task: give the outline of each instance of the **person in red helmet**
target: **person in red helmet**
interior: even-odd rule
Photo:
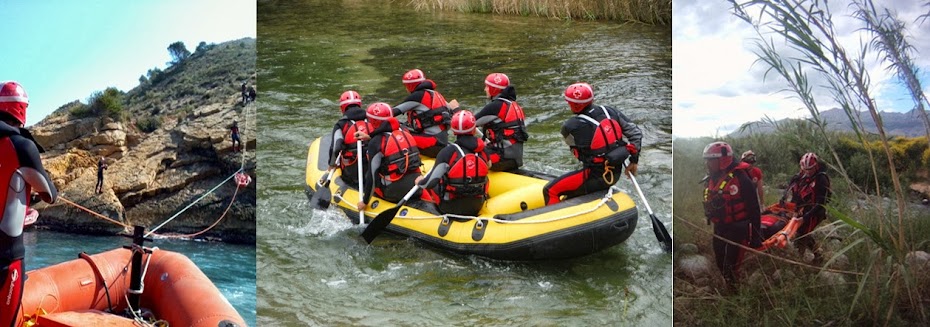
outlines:
[[[516,92],[507,75],[500,73],[491,73],[485,79],[485,86],[484,90],[490,102],[475,115],[477,125],[482,127],[484,137],[487,143],[492,164],[491,169],[495,171],[510,171],[523,166],[523,143],[528,140],[528,133],[526,132],[525,117],[522,107],[516,101]]]
[[[748,173],[749,164],[735,160],[731,146],[724,142],[713,142],[704,147],[703,156],[707,172],[703,200],[704,212],[708,222],[714,224],[713,248],[717,265],[729,287],[735,288],[738,282],[738,274],[744,251],[742,247],[725,242],[721,238],[740,244],[754,248],[761,246],[761,233],[760,229],[761,219],[758,196],[756,189]]]
[[[437,204],[440,212],[444,214],[475,216],[485,204],[489,183],[487,176],[489,171],[490,159],[486,152],[485,143],[475,136],[476,122],[474,115],[466,110],[461,110],[452,116],[451,129],[456,138],[455,142],[447,146],[437,155],[434,167],[423,177],[418,178],[418,184],[424,190],[423,195],[424,200]]]
[[[741,156],[741,161],[747,163],[749,166],[748,173],[756,187],[760,204],[760,208],[764,209],[765,207],[763,185],[763,173],[759,167],[755,165],[756,160],[756,156],[752,150],[746,150]]]
[[[343,115],[334,125],[331,138],[329,163],[330,167],[338,167],[342,170],[341,179],[353,188],[358,186],[357,174],[359,155],[357,151],[357,143],[356,132],[370,133],[371,125],[366,118],[366,110],[362,108],[362,99],[356,91],[350,90],[341,93],[339,104]],[[363,150],[367,145],[367,141],[362,140]]]
[[[0,302],[0,326],[14,326],[19,315],[25,276],[25,265],[23,261],[25,250],[22,233],[27,210],[31,203],[31,194],[36,191],[43,202],[54,203],[57,197],[57,190],[41,163],[39,154],[42,150],[24,126],[26,119],[26,110],[28,106],[28,97],[22,86],[15,82],[0,82],[0,184],[0,200],[2,204],[0,211],[0,273],[3,277],[0,287],[0,292],[6,300]]]
[[[802,222],[798,229],[797,236],[795,243],[802,256],[805,250],[809,250],[813,253],[815,263],[822,260],[820,249],[816,247],[816,242],[810,234],[817,225],[826,218],[826,211],[824,205],[829,202],[832,193],[829,176],[825,173],[825,166],[819,162],[819,157],[814,153],[810,152],[803,155],[799,162],[800,172],[791,179],[786,194],[791,194],[790,202],[795,204],[798,216],[802,218]],[[784,195],[781,202],[786,200]]]
[[[614,170],[622,165],[626,158],[630,158],[630,165],[625,169],[625,174],[635,174],[638,161],[638,153],[641,146],[642,133],[639,128],[624,115],[615,109],[607,106],[593,106],[594,95],[591,86],[586,83],[577,83],[569,86],[564,93],[564,97],[575,116],[564,122],[561,129],[562,136],[574,155],[583,165],[581,169],[567,173],[549,182],[543,189],[543,196],[547,206],[561,201],[560,197],[572,198],[597,191],[605,190],[617,182]],[[621,140],[625,137],[626,141]]]
[[[409,131],[398,122],[392,115],[392,109],[387,103],[377,102],[369,106],[367,110],[367,116],[373,131],[370,135],[360,131],[356,133],[356,137],[363,140],[369,140],[366,152],[370,162],[365,166],[364,187],[365,193],[362,200],[357,205],[358,209],[362,211],[366,208],[372,194],[391,202],[396,202],[402,199],[415,184],[416,178],[420,176],[420,167],[421,163],[416,141]],[[387,132],[378,132],[387,129]]]
[[[406,113],[407,117],[407,126],[416,140],[421,154],[434,158],[448,143],[448,133],[449,121],[452,113],[443,95],[437,91],[435,82],[426,78],[421,70],[413,69],[404,74],[402,78],[404,86],[410,94],[399,104],[393,108],[393,115],[397,116]]]

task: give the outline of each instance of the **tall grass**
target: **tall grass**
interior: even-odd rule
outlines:
[[[671,25],[672,0],[410,0],[411,5],[418,10],[455,10],[463,12],[490,13],[528,16],[530,15],[544,17],[564,19],[583,19],[594,20],[601,19],[619,21],[628,21],[654,25]]]
[[[926,233],[930,228],[926,211],[909,210],[900,172],[914,171],[901,160],[919,160],[927,146],[926,141],[900,140],[887,136],[872,93],[866,57],[880,57],[906,81],[914,66],[906,63],[907,44],[900,26],[894,31],[894,12],[876,10],[870,0],[857,0],[851,5],[864,29],[873,33],[875,39],[850,52],[839,41],[828,2],[824,0],[731,0],[734,15],[752,26],[757,34],[755,41],[758,62],[768,68],[766,75],[784,80],[790,88],[785,91],[802,102],[812,117],[807,122],[782,124],[764,121],[777,126],[774,135],[748,137],[730,140],[737,147],[752,147],[760,156],[761,165],[780,177],[790,175],[797,171],[798,152],[816,151],[827,164],[834,179],[834,200],[829,206],[830,216],[840,221],[823,225],[817,242],[836,243],[828,247],[828,265],[844,256],[849,260],[847,276],[826,279],[824,274],[811,274],[806,269],[759,257],[747,264],[757,275],[736,296],[718,300],[748,306],[740,308],[750,312],[736,313],[732,310],[706,310],[704,301],[691,302],[686,312],[702,322],[709,320],[731,322],[732,317],[747,316],[745,322],[789,325],[801,321],[811,325],[885,324],[892,325],[927,323],[927,286],[927,273],[905,263],[906,254],[916,249],[927,248]],[[678,187],[680,141],[676,139],[675,218],[694,223],[696,219],[680,216],[680,203],[686,214],[699,209],[698,185]],[[820,114],[823,105],[842,107],[853,127],[852,135],[828,131]],[[828,91],[830,104],[818,103],[814,89]],[[682,159],[684,164],[700,167],[698,157]],[[914,93],[915,107],[921,107],[924,96]],[[893,197],[887,205],[883,195],[884,189],[890,189]],[[773,278],[775,270],[782,276],[790,271],[794,278]],[[874,136],[865,132],[865,126],[875,126],[877,132]],[[773,161],[773,167],[765,167],[766,150]],[[708,238],[704,235],[676,239],[680,240]],[[781,195],[767,192],[767,201]]]

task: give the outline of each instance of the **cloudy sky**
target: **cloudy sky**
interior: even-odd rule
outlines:
[[[13,80],[20,82],[29,96],[30,104],[27,114],[27,126],[36,123],[60,106],[74,100],[85,101],[91,93],[113,86],[125,92],[138,85],[139,77],[155,66],[163,70],[171,59],[167,49],[168,45],[176,41],[184,42],[188,50],[193,51],[201,41],[215,43],[256,36],[256,4],[254,0],[212,0],[190,1],[183,0],[135,1],[101,0],[92,2],[59,0],[50,1],[0,0],[0,19],[8,29],[0,46],[0,81]]]
[[[753,54],[755,33],[751,26],[732,15],[730,2],[722,0],[707,1],[673,0],[673,136],[678,137],[690,137],[724,135],[738,129],[744,122],[757,121],[767,116],[775,119],[809,117],[801,102],[791,97],[792,93],[780,92],[788,86],[774,73],[763,79],[766,66],[762,63],[755,63],[757,57]],[[930,11],[930,6],[924,5],[927,1],[889,1],[875,0],[877,7],[886,6],[898,13],[900,19],[908,25],[910,41],[917,50],[914,60],[921,73],[920,78],[926,93],[930,92],[930,20],[914,22],[917,17]],[[871,88],[880,110],[902,112],[912,110],[914,105],[900,81],[876,59],[869,64],[872,83]],[[851,17],[852,11],[843,4],[831,3],[834,24],[848,52],[857,52],[860,40],[867,43],[872,38],[868,33],[856,31],[862,26]],[[822,110],[833,108],[826,92],[814,93]]]

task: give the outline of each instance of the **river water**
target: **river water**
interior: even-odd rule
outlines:
[[[161,249],[182,253],[191,259],[210,279],[250,326],[256,326],[255,247],[250,246],[213,242],[202,242],[171,240],[157,240],[145,246],[156,246]],[[26,270],[32,270],[79,258],[78,254],[83,251],[93,255],[132,243],[130,239],[118,236],[94,236],[62,233],[42,230],[29,229],[24,232],[24,242],[26,246]]]
[[[584,80],[594,85],[597,103],[613,105],[639,124],[645,134],[639,181],[650,205],[671,230],[671,29],[602,22],[570,22],[541,18],[448,12],[426,13],[412,11],[405,1],[316,0],[295,2],[258,1],[258,64],[261,93],[259,108],[257,259],[258,323],[263,326],[318,325],[672,325],[672,261],[657,242],[640,199],[640,221],[634,235],[623,244],[583,258],[552,262],[505,262],[447,253],[398,236],[383,236],[370,246],[358,237],[359,231],[339,210],[312,211],[303,192],[307,144],[329,131],[339,116],[337,100],[342,90],[358,89],[366,105],[377,100],[397,104],[406,94],[399,77],[408,69],[419,68],[436,81],[442,94],[473,111],[484,105],[483,77],[498,70],[509,75],[527,115],[531,139],[526,146],[526,168],[558,174],[580,167],[561,140],[558,129],[571,114],[560,94],[568,84]],[[617,183],[620,190],[635,193],[627,180]]]

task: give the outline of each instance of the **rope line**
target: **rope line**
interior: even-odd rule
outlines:
[[[674,217],[680,221],[687,224],[703,233],[712,235],[712,236],[725,242],[756,254],[767,256],[774,259],[802,267],[816,270],[820,270],[856,276],[862,276],[865,274],[858,272],[841,270],[811,265],[797,261],[767,253],[732,241],[707,231],[696,224],[676,215]]]
[[[239,187],[237,187],[228,205],[221,216],[214,223],[208,227],[198,232],[189,234],[172,235],[154,234],[160,237],[166,238],[179,239],[189,239],[200,235],[210,230],[216,226],[222,221],[236,199],[238,193]]]
[[[591,213],[599,209],[611,199],[613,195],[614,188],[612,186],[596,205],[584,211],[580,211],[565,215],[541,220],[526,221],[522,220],[511,221],[492,217],[482,217],[451,214],[417,216],[398,216],[394,219],[423,220],[443,219],[452,218],[474,220],[493,221],[502,224],[536,224],[547,223],[571,218]],[[366,211],[365,215],[372,218],[377,216],[377,213]],[[341,194],[337,193],[333,196],[338,198],[342,201],[347,201]]]
[[[144,237],[147,237],[151,235],[156,231],[171,221],[179,216],[194,205],[213,192],[221,186],[236,176],[236,175],[243,170],[240,169],[218,184],[213,188],[205,193],[197,199],[178,212],[161,224],[150,230]]]
[[[59,195],[58,199],[64,202],[87,212],[94,216],[101,218],[105,220],[121,226],[125,228],[130,228],[131,226],[127,224],[118,221],[105,216],[87,208],[80,205],[68,199],[63,196]]]

